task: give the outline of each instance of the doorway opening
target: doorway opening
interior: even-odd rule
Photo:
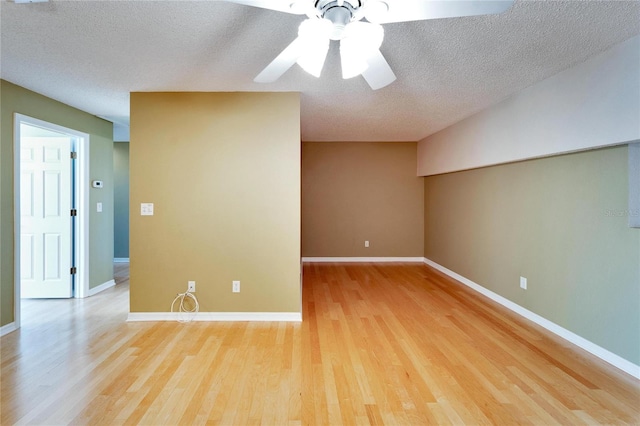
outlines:
[[[89,197],[89,135],[81,132],[20,114],[14,114],[14,258],[15,326],[20,327],[20,307],[22,298],[82,298],[88,296],[89,273],[88,269]]]

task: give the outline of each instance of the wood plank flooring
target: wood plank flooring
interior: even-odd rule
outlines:
[[[640,424],[640,382],[483,298],[422,264],[304,264],[303,323],[125,323],[128,310],[128,265],[116,264],[116,287],[84,300],[27,300],[23,305],[23,328],[0,339],[1,424],[180,425],[221,424],[228,425],[461,424]]]

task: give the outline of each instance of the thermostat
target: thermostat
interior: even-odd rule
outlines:
[[[94,180],[92,183],[92,187],[97,188],[103,188],[103,181],[98,180]]]

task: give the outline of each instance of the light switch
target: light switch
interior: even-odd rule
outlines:
[[[101,202],[98,202],[96,206],[97,210],[98,213],[102,212],[103,207]]]
[[[152,203],[141,203],[141,215],[154,215],[154,204]]]

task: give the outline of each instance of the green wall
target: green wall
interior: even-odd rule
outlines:
[[[114,258],[129,258],[129,142],[114,142]]]
[[[13,114],[18,113],[90,134],[90,180],[104,180],[104,189],[90,189],[90,205],[92,209],[89,217],[90,237],[89,249],[90,289],[113,279],[112,259],[113,255],[113,149],[112,124],[99,118],[3,80],[0,80],[0,261],[0,327],[14,321],[14,278],[13,203],[14,199],[13,182]],[[103,213],[97,213],[95,207],[97,202],[103,202]]]
[[[545,318],[636,364],[640,363],[640,230],[628,227],[626,216],[614,213],[628,211],[628,149],[625,145],[616,147],[434,176],[425,178],[425,257],[463,276]],[[522,290],[519,286],[519,276],[528,278],[528,290]]]

